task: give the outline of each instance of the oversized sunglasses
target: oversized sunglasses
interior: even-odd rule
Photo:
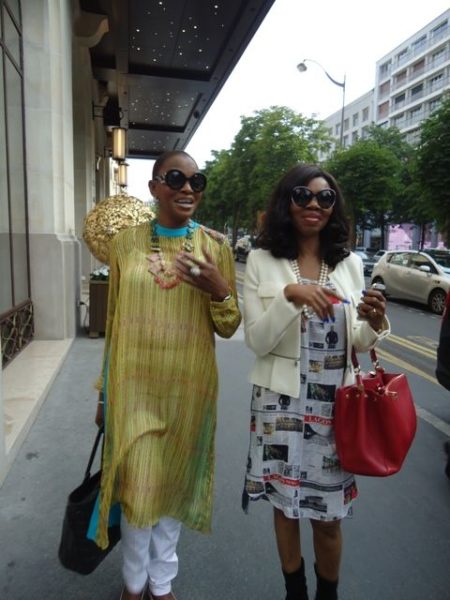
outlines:
[[[190,177],[187,177],[184,173],[177,169],[172,169],[163,175],[155,176],[155,180],[166,183],[168,187],[174,190],[180,190],[188,181],[191,188],[194,192],[201,192],[206,188],[207,180],[205,175],[199,172],[195,173]]]
[[[331,188],[324,189],[315,194],[308,188],[303,186],[295,186],[291,192],[291,199],[294,204],[299,207],[304,208],[311,202],[313,198],[316,198],[320,208],[325,209],[329,209],[334,206],[336,199],[336,192]]]

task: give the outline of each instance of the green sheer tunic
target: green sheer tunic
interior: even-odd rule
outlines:
[[[232,298],[221,303],[211,301],[210,296],[185,283],[171,289],[161,289],[148,271],[147,257],[151,252],[151,238],[150,223],[122,231],[115,237],[111,247],[109,292],[103,373],[107,373],[105,384],[107,403],[99,522],[96,540],[101,547],[106,547],[108,515],[111,505],[119,501],[129,523],[137,528],[154,525],[163,515],[175,518],[191,528],[204,532],[209,531],[211,522],[214,463],[214,440],[218,383],[214,333],[226,338],[232,336],[241,321],[236,292],[233,256],[227,240],[221,235],[202,227],[195,229],[193,236],[194,254],[200,258],[205,247],[229,284]],[[168,263],[182,250],[184,237],[160,237],[160,245]]]

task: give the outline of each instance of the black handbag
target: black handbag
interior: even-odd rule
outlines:
[[[450,291],[447,297],[446,307],[442,318],[439,341],[437,352],[436,376],[440,384],[450,391]]]
[[[101,549],[93,540],[86,538],[90,521],[100,488],[101,470],[91,476],[90,472],[103,432],[103,428],[99,428],[86,470],[83,482],[69,494],[66,506],[58,555],[61,563],[64,567],[80,574],[86,575],[93,572],[96,568],[109,553],[120,539],[120,524],[110,526],[108,530],[109,538],[109,546],[105,549]]]

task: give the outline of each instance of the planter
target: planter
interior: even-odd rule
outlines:
[[[90,281],[89,288],[89,337],[96,338],[105,333],[107,312],[108,293],[109,281]]]

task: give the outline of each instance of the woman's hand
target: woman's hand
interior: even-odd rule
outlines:
[[[175,264],[177,272],[183,281],[202,291],[211,295],[211,300],[220,302],[230,294],[229,284],[222,275],[207,250],[204,247],[202,250],[205,260],[200,260],[190,253],[184,252],[177,256]]]
[[[386,301],[381,291],[371,288],[367,290],[363,290],[361,300],[357,307],[358,314],[361,319],[366,320],[375,331],[379,331],[383,326],[386,310]]]
[[[312,284],[288,284],[284,289],[285,296],[287,300],[294,303],[297,307],[301,307],[305,305],[309,306],[316,313],[318,317],[325,321],[328,320],[335,321],[333,305],[339,302],[348,303],[348,300],[344,299],[335,291],[328,288]]]
[[[100,428],[103,427],[104,423],[104,397],[103,392],[99,392],[99,398],[98,400],[96,413],[95,420],[96,425]]]

